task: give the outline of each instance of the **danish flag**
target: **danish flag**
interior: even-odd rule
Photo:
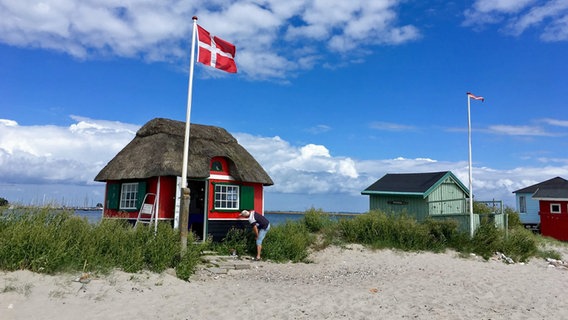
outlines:
[[[469,92],[467,92],[468,97],[469,97],[476,100],[482,100],[480,101],[484,102],[484,97],[478,96],[475,95]]]
[[[218,37],[212,35],[198,24],[198,62],[231,73],[236,73],[237,71],[235,60],[236,47],[232,44]]]

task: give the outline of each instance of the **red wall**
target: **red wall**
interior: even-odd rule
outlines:
[[[226,158],[220,157],[215,157],[211,159],[211,174],[219,178],[217,179],[210,178],[208,188],[209,190],[207,202],[208,215],[208,219],[217,220],[231,220],[239,218],[239,212],[227,212],[211,211],[214,207],[214,183],[228,183],[246,186],[252,186],[254,189],[254,210],[260,213],[264,212],[263,203],[263,185],[258,183],[249,183],[240,181],[228,180],[230,176],[229,163]],[[216,161],[222,164],[222,170],[218,171],[214,171],[213,165]]]
[[[160,196],[158,210],[158,219],[165,220],[174,219],[176,187],[176,177],[167,176],[169,177],[154,177],[146,180],[146,193],[152,193],[157,194],[158,184],[158,178],[160,181]],[[124,211],[105,208],[103,217],[110,218],[137,219],[138,215],[138,211]],[[120,183],[119,181],[107,181],[105,192],[105,198],[108,193],[108,188],[109,184]],[[153,199],[148,199],[147,203],[153,202]]]
[[[541,222],[540,227],[541,234],[544,236],[548,236],[557,239],[557,240],[568,241],[568,201],[549,201],[539,200],[539,207],[540,211],[539,213]],[[561,213],[551,213],[550,208],[551,204],[560,204]]]
[[[252,186],[254,189],[254,210],[259,213],[264,213],[263,202],[263,185],[258,183],[248,183],[232,181],[222,180],[217,180],[211,179],[209,182],[209,195],[207,200],[208,216],[209,219],[219,220],[224,219],[229,219],[231,220],[239,218],[240,211],[234,212],[225,212],[211,211],[214,207],[214,183],[226,183],[228,182],[240,185],[247,186]]]
[[[232,183],[240,185],[252,186],[254,191],[254,210],[260,213],[264,212],[263,203],[263,185],[258,183],[246,183],[235,181],[231,181],[220,179],[210,179],[208,187],[209,189],[208,198],[206,202],[208,214],[208,219],[221,220],[233,220],[238,218],[239,211],[231,212],[224,212],[212,211],[211,208],[214,208],[214,183]],[[169,220],[174,219],[175,213],[176,183],[176,177],[168,177],[160,177],[160,196],[158,210],[158,219],[163,220]],[[108,218],[137,219],[138,215],[138,211],[124,211],[105,208],[104,213],[104,217]],[[154,177],[146,180],[146,193],[157,193],[158,178]],[[114,183],[120,183],[117,181],[109,181],[106,188],[108,189],[108,185]],[[147,202],[151,202],[154,200],[149,198]]]

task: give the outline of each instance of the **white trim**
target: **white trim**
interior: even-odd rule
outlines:
[[[264,186],[261,187],[262,195],[261,193],[262,200],[261,207],[262,205],[261,211],[263,216],[265,213],[264,207],[265,205],[265,199]],[[254,193],[253,195],[253,203],[254,201]]]
[[[215,211],[222,210],[238,210],[240,207],[241,198],[240,200],[241,185],[235,184],[219,184],[215,186],[213,191],[214,193],[213,208]],[[236,200],[217,200],[216,198],[217,194],[222,194],[226,195],[233,194],[232,192],[227,192],[230,190],[236,190]],[[222,202],[226,204],[234,204],[237,206],[231,207],[217,207],[217,202]],[[224,188],[224,190],[217,191],[217,187]]]
[[[227,175],[211,174],[209,177],[209,179],[220,180],[233,181],[237,180],[231,176]]]
[[[176,178],[176,192],[175,197],[174,218],[174,229],[179,229],[180,212],[181,204],[181,193],[182,179],[179,175]]]
[[[159,214],[160,204],[161,181],[161,176],[158,176],[157,189],[157,191],[155,195],[155,199],[154,200],[156,204],[154,214],[155,214],[154,219],[154,230],[155,234],[157,233],[157,229],[158,223],[157,224]]]
[[[537,200],[548,201],[556,201],[567,202],[568,200],[568,198],[539,198],[541,197],[537,198],[533,197],[533,199]]]
[[[140,184],[139,180],[138,182],[134,182],[122,183],[120,185],[119,208],[117,209],[122,210],[133,210],[138,209],[137,204],[139,197],[140,187],[139,189]],[[130,195],[135,194],[137,196],[132,199],[124,199],[125,194],[126,195]],[[129,189],[130,186],[136,186],[135,191],[131,190],[125,190],[125,186],[128,189]],[[126,206],[126,202],[131,203],[134,205],[132,206]]]
[[[561,206],[562,207],[560,203],[550,203],[550,213],[553,214],[561,214],[562,212]],[[553,211],[553,206],[558,206],[558,211]]]

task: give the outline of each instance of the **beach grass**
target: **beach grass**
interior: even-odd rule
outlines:
[[[511,217],[508,230],[497,228],[489,219],[483,219],[471,238],[468,233],[460,231],[458,224],[455,220],[436,220],[428,219],[421,223],[407,215],[390,215],[380,211],[374,211],[346,218],[338,218],[319,209],[311,208],[305,212],[303,218],[295,221],[289,221],[282,225],[271,227],[263,246],[263,256],[267,259],[278,262],[287,261],[297,262],[302,261],[307,262],[309,250],[320,250],[332,245],[362,244],[372,249],[392,249],[406,251],[420,251],[443,252],[449,249],[459,252],[463,256],[474,254],[488,259],[497,253],[501,253],[517,262],[524,262],[533,257],[559,257],[554,251],[545,249],[546,239],[525,229],[520,222],[516,213],[509,209],[508,214]],[[223,241],[215,245],[215,250],[224,254],[229,254],[234,250],[240,254],[251,255],[255,254],[255,242],[251,232],[243,229],[231,230]]]
[[[179,231],[167,223],[158,223],[158,232],[147,226],[134,228],[123,220],[104,219],[94,225],[70,212],[46,208],[27,208],[19,210],[4,210],[0,212],[0,270],[10,271],[26,269],[35,272],[50,274],[75,271],[104,273],[116,269],[132,273],[144,270],[160,272],[170,268],[175,269],[177,277],[186,280],[194,273],[200,262],[201,253],[206,250],[212,250],[220,254],[254,255],[256,248],[254,234],[248,229],[232,229],[221,242],[196,242],[192,234],[189,235],[187,249],[182,252]],[[472,237],[460,231],[455,221],[427,220],[421,223],[406,215],[389,215],[379,211],[373,211],[348,218],[334,217],[320,209],[311,208],[305,212],[303,218],[272,227],[263,244],[263,258],[276,262],[308,262],[309,250],[320,250],[332,245],[361,244],[374,249],[386,248],[407,251],[422,251],[443,252],[449,248],[465,255],[473,253],[487,259],[499,252],[516,261],[526,261],[532,257],[560,257],[546,245],[551,241],[524,229],[521,224],[511,223],[508,230],[499,229],[490,221],[483,221]]]
[[[67,271],[104,272],[117,268],[127,272],[137,272],[143,270],[161,272],[168,268],[186,269],[181,275],[191,273],[199,261],[199,255],[204,244],[195,243],[192,234],[188,236],[188,249],[182,254],[179,232],[166,223],[158,224],[158,232],[147,226],[134,228],[123,220],[104,219],[96,224],[89,223],[86,218],[77,217],[70,212],[45,208],[27,208],[21,210],[3,211],[0,221],[0,269],[10,271],[26,269],[31,271],[50,274]]]

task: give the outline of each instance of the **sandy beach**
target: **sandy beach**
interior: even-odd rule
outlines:
[[[0,272],[0,320],[27,319],[310,319],[568,319],[565,296],[568,279],[568,268],[561,265],[556,266],[543,259],[534,259],[525,264],[507,264],[496,257],[487,261],[475,256],[463,258],[452,252],[442,254],[397,252],[389,250],[372,251],[357,245],[351,245],[346,248],[331,247],[310,255],[311,263],[280,264],[262,261],[256,262],[245,259],[226,258],[229,266],[233,263],[238,267],[224,269],[204,265],[188,282],[177,279],[170,270],[161,274],[147,272],[132,274],[116,271],[105,276],[87,275],[81,280],[81,274],[42,275],[25,271]]]

